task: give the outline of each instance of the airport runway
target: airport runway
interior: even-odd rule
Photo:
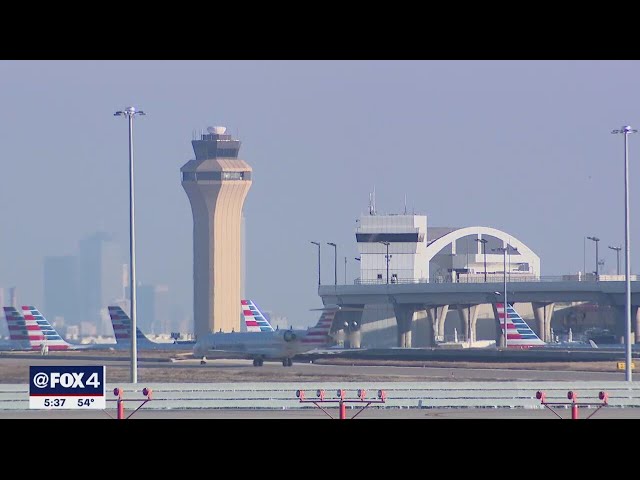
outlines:
[[[593,364],[593,370],[587,370],[591,365],[583,363],[569,364],[548,363],[531,365],[523,364],[474,364],[450,362],[444,365],[429,366],[427,362],[415,362],[414,366],[360,365],[354,360],[352,364],[330,365],[311,363],[296,363],[290,368],[275,362],[265,362],[264,367],[253,367],[251,360],[209,360],[206,365],[200,365],[199,360],[183,360],[171,363],[166,357],[148,355],[138,361],[138,382],[223,382],[236,381],[240,382],[335,381],[361,382],[404,381],[575,381],[579,380],[610,381],[624,380],[624,371],[616,370],[614,362]],[[126,356],[77,355],[72,352],[44,357],[33,355],[0,355],[0,383],[28,383],[29,365],[106,365],[108,382],[128,381],[130,377],[130,364]]]
[[[624,381],[624,373],[608,363],[589,363],[499,364],[474,364],[449,362],[444,365],[429,366],[427,362],[414,362],[415,366],[361,365],[356,361],[350,364],[330,365],[315,363],[296,363],[290,368],[275,362],[266,362],[263,367],[253,367],[250,360],[215,359],[202,366],[198,360],[169,361],[169,354],[146,352],[138,361],[138,383],[147,382],[357,382],[502,381],[506,382],[525,381]],[[95,353],[67,352],[46,357],[30,354],[0,354],[0,383],[28,383],[29,365],[106,365],[108,382],[128,382],[130,377],[130,363],[126,353]],[[358,419],[548,419],[557,418],[552,412],[545,409],[473,408],[428,409],[406,408],[368,408],[358,415]],[[304,409],[274,410],[216,409],[198,410],[139,410],[134,418],[147,419],[324,419],[328,416],[317,408]],[[115,409],[105,411],[44,410],[0,411],[0,419],[56,418],[85,419],[109,419],[116,416]],[[640,418],[640,408],[623,409],[607,407],[598,411],[593,418]],[[564,418],[571,418],[570,409],[562,408],[556,411]],[[593,408],[579,412],[582,419],[594,413]],[[348,408],[347,417],[353,416],[358,410]],[[330,411],[337,417],[337,408]]]

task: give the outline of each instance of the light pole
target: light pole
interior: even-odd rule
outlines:
[[[385,254],[386,262],[386,283],[389,284],[389,263],[390,259],[389,252],[389,248],[390,242],[382,241],[378,243],[380,243],[386,246],[386,256]]]
[[[317,245],[318,249],[318,286],[322,285],[321,284],[321,272],[320,268],[321,264],[320,242],[317,242],[311,241],[312,244]]]
[[[347,282],[347,258],[345,255],[344,260],[345,265],[344,274],[344,283],[346,286]]]
[[[609,246],[608,248],[616,251],[617,265],[617,273],[618,277],[620,275],[619,268],[619,255],[622,248],[621,246],[613,247],[615,246]]]
[[[136,318],[136,288],[135,265],[135,227],[134,204],[134,168],[133,145],[133,119],[135,115],[145,115],[144,111],[138,111],[133,107],[128,107],[123,111],[116,111],[113,116],[124,116],[128,118],[129,128],[129,183],[130,205],[130,303],[131,335],[131,383],[137,383],[137,337],[136,333],[137,329]]]
[[[486,253],[486,246],[487,240],[483,238],[476,238],[475,241],[480,242],[482,245],[483,252],[484,258],[484,281],[486,284],[487,280],[487,274]]]
[[[510,246],[511,248],[512,249],[508,251],[508,280],[510,283],[511,267],[511,251],[516,252],[518,252],[518,248],[512,246],[508,244],[508,248]]]
[[[599,264],[598,247],[598,242],[601,240],[597,237],[593,236],[589,236],[586,238],[595,242],[596,250],[595,249],[596,255],[596,268],[595,272],[596,280],[600,279],[599,278],[599,272],[598,268]]]
[[[629,126],[625,126],[618,130],[613,130],[612,134],[624,134],[624,180],[625,184],[624,188],[625,196],[625,271],[626,315],[625,344],[626,348],[625,377],[628,382],[632,382],[631,357],[631,307],[630,262],[630,247],[629,216],[629,192],[628,185],[629,181],[628,168],[628,135],[637,131]]]
[[[586,237],[583,237],[583,275],[586,275]]]
[[[503,253],[503,268],[504,290],[503,308],[504,316],[503,324],[504,326],[504,347],[507,348],[508,337],[507,330],[507,318],[508,314],[507,305],[507,292],[506,269],[506,257],[507,247],[500,247],[491,250],[495,251],[499,251]]]
[[[507,286],[506,261],[507,253],[509,250],[509,243],[504,247],[499,247],[491,250],[494,251],[499,251],[503,253],[503,270],[504,292],[504,345],[507,349],[508,338],[507,331],[507,322],[508,314],[507,307],[508,309],[507,296]],[[517,248],[513,247],[511,248],[517,252]]]
[[[327,244],[334,247],[334,285],[337,286],[337,244],[335,243],[327,242]]]

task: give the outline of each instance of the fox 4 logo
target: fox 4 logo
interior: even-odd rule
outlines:
[[[100,380],[97,372],[94,372],[83,382],[84,372],[71,372],[65,373],[55,372],[51,372],[50,377],[50,387],[54,388],[59,385],[65,388],[85,388],[85,386],[96,388],[96,389],[100,387]]]
[[[50,366],[30,366],[30,395],[75,395],[79,394],[104,395],[105,381],[105,366]]]

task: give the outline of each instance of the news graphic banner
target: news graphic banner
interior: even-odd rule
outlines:
[[[30,366],[29,409],[106,409],[105,384],[105,366]]]

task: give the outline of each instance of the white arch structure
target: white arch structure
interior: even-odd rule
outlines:
[[[471,235],[477,235],[478,238],[482,238],[482,235],[488,235],[497,238],[503,242],[503,247],[508,244],[518,249],[519,257],[517,259],[528,262],[532,269],[531,273],[537,276],[540,274],[540,259],[526,244],[512,235],[497,229],[489,227],[477,226],[472,227],[466,227],[458,229],[446,234],[429,244],[426,249],[426,256],[429,262],[442,250],[449,245],[455,244],[456,240]],[[455,252],[455,246],[453,248]]]

